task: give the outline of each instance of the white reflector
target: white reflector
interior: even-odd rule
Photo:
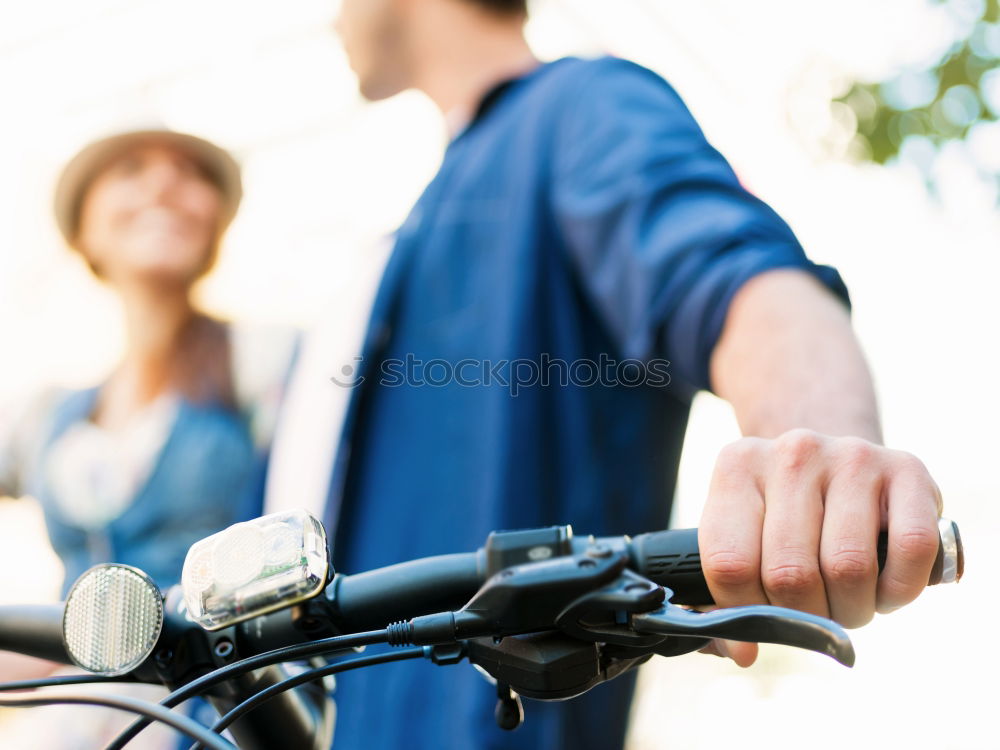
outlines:
[[[162,628],[164,611],[162,595],[155,583],[142,571],[125,565],[106,564],[92,567],[78,579],[67,596],[63,620],[63,638],[69,657],[80,667],[91,672],[108,676],[125,674],[140,665],[153,650]]]

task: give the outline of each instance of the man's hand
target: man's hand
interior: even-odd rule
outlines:
[[[914,600],[928,582],[939,544],[937,521],[943,509],[940,491],[923,464],[912,455],[852,437],[831,437],[797,428],[773,439],[745,438],[727,446],[720,454],[712,479],[710,494],[699,525],[701,560],[711,593],[719,607],[769,603],[832,618],[846,627],[858,627],[870,621],[875,612],[888,613]],[[727,642],[716,645],[716,649],[746,667],[756,659],[757,644]],[[883,574],[878,576],[876,544],[881,529],[888,530],[888,554]]]

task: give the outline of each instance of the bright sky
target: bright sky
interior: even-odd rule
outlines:
[[[821,156],[814,141],[829,125],[824,103],[846,73],[883,74],[901,61],[923,59],[949,42],[949,22],[921,0],[843,0],[837,3],[722,0],[540,0],[529,35],[543,56],[611,51],[654,67],[672,82],[745,182],[789,221],[815,259],[837,265],[852,289],[857,329],[876,371],[888,442],[922,456],[943,488],[948,514],[961,523],[969,554],[967,579],[958,587],[929,591],[920,603],[855,633],[859,664],[852,673],[819,656],[769,648],[761,665],[747,672],[703,655],[662,661],[646,672],[632,749],[748,747],[874,747],[878,744],[940,750],[990,746],[996,659],[980,626],[1000,612],[994,601],[1000,479],[996,471],[998,408],[998,213],[990,192],[977,184],[961,157],[943,163],[944,200],[932,202],[913,170],[850,166]],[[427,101],[411,93],[378,105],[362,105],[329,24],[335,0],[303,0],[279,5],[258,0],[36,0],[0,8],[0,291],[0,407],[45,382],[88,384],[105,372],[122,345],[116,304],[62,247],[49,215],[51,186],[60,165],[84,142],[108,131],[153,121],[205,135],[236,151],[245,165],[246,200],[227,241],[222,264],[203,289],[211,308],[236,317],[310,323],[362,253],[400,221],[436,167],[444,144],[444,129]],[[706,396],[698,402],[684,459],[676,524],[695,526],[715,453],[738,433],[726,405]],[[22,541],[24,507],[4,510],[0,560],[8,572],[35,550]],[[8,599],[36,594],[37,583],[2,575]]]

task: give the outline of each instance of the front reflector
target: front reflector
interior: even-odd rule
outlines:
[[[92,567],[78,579],[67,596],[63,620],[63,637],[67,652],[75,664],[88,671],[107,676],[123,675],[139,666],[152,652],[162,629],[164,612],[162,595],[155,583],[142,571],[125,565],[106,564]]]
[[[327,581],[328,555],[325,530],[317,519],[303,509],[266,516],[236,525],[192,545],[185,560],[182,576],[182,584],[188,616],[207,630],[215,630],[304,601],[321,592]]]

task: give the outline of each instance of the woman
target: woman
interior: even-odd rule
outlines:
[[[0,438],[0,495],[30,495],[40,500],[52,545],[65,566],[64,594],[81,573],[98,562],[114,561],[137,566],[164,587],[178,582],[186,550],[194,542],[237,521],[259,515],[267,445],[294,347],[294,337],[285,332],[247,331],[209,316],[194,303],[193,289],[215,264],[221,236],[235,215],[242,195],[239,167],[227,152],[197,137],[165,130],[122,133],[87,146],[64,169],[55,193],[55,216],[66,242],[83,257],[95,275],[120,295],[128,337],[124,356],[106,382],[87,390],[50,392]],[[12,658],[0,667],[0,679],[25,677]]]

